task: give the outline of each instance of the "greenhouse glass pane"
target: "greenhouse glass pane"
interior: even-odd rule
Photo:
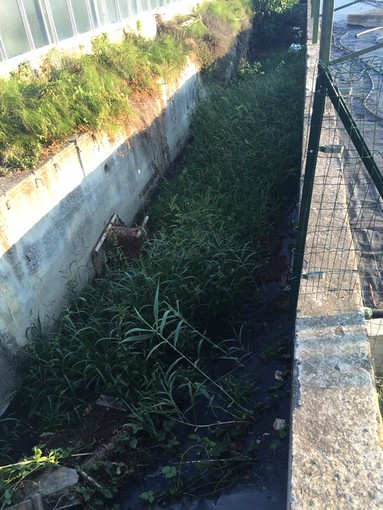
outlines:
[[[90,0],[90,7],[93,24],[96,29],[99,25],[99,22],[97,17],[95,5],[94,0]]]
[[[30,48],[25,29],[17,4],[14,0],[0,0],[0,34],[2,38],[6,53],[8,58],[14,57],[30,51]]]
[[[0,62],[1,62],[6,59],[4,57],[5,55],[4,48],[0,39]]]
[[[86,6],[85,0],[72,0],[72,6],[74,14],[77,32],[79,33],[83,33],[87,32],[91,30],[91,26]]]
[[[35,47],[39,48],[49,44],[49,40],[46,28],[44,21],[43,14],[38,0],[24,0],[24,5],[25,11],[27,15],[29,25],[32,35]]]
[[[101,0],[97,0],[97,4],[100,21],[101,25],[106,25],[107,23],[106,14],[105,14]]]
[[[106,6],[109,23],[115,23],[119,21],[114,0],[106,0],[105,2]]]
[[[128,0],[130,5],[130,12],[133,16],[138,14],[138,9],[137,0]]]
[[[125,19],[129,17],[129,14],[127,0],[119,0],[119,3],[120,11],[122,19]]]
[[[67,6],[66,0],[50,0],[50,4],[53,17],[57,34],[59,40],[63,40],[68,38],[73,37],[73,29],[71,23]]]

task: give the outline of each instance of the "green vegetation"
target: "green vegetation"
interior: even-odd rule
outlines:
[[[207,101],[200,104],[192,125],[193,142],[187,151],[186,166],[177,181],[164,185],[157,199],[150,209],[151,229],[156,234],[147,241],[140,258],[128,261],[120,249],[111,250],[105,275],[86,288],[75,302],[64,312],[55,332],[49,334],[37,321],[33,331],[34,341],[25,352],[23,382],[16,397],[25,415],[24,425],[40,443],[59,429],[83,423],[94,400],[101,394],[113,397],[124,418],[116,431],[114,462],[95,461],[86,467],[92,478],[102,481],[103,489],[82,487],[80,491],[89,508],[106,507],[104,498],[112,498],[118,485],[135,473],[132,458],[139,462],[145,452],[154,447],[175,457],[175,463],[163,465],[161,473],[168,486],[160,495],[147,490],[140,495],[144,502],[162,501],[182,493],[211,495],[231,485],[238,470],[252,460],[258,446],[240,438],[256,419],[259,407],[253,373],[237,377],[238,368],[243,367],[248,354],[241,341],[240,304],[257,292],[257,269],[261,264],[262,241],[280,214],[281,196],[299,168],[303,85],[303,60],[301,54],[287,54],[265,66],[244,64],[236,81],[228,87],[216,87]],[[10,417],[2,424],[9,448],[15,448],[19,435],[17,417]],[[216,333],[216,323],[237,324],[232,335]],[[218,376],[211,373],[213,360],[224,367]],[[85,444],[72,444],[70,454],[81,451]],[[187,444],[180,448],[180,430]],[[3,448],[4,462],[10,453],[9,449]],[[111,43],[99,40],[103,47]]]
[[[18,462],[7,465],[0,466],[0,494],[2,494],[2,498],[0,502],[2,504],[1,508],[7,505],[11,505],[13,492],[18,485],[19,481],[48,466],[57,465],[62,456],[61,452],[52,450],[47,455],[43,455],[42,450],[34,446],[33,451],[33,455]]]
[[[168,80],[177,76],[185,65],[187,57],[196,52],[201,63],[207,68],[213,64],[217,58],[223,56],[233,43],[235,35],[249,22],[251,0],[218,0],[200,6],[193,15],[181,18],[175,23],[159,23],[159,36],[153,41],[127,32],[120,43],[111,43],[105,35],[94,38],[92,54],[67,55],[54,50],[46,56],[39,70],[34,70],[27,64],[23,64],[7,79],[0,79],[0,168],[3,173],[15,169],[31,169],[70,137],[84,131],[107,133],[112,138],[134,124],[133,105],[134,101],[147,98],[158,91],[159,78],[164,77]]]
[[[306,8],[306,2],[293,0],[254,0],[254,7],[255,15],[253,19],[252,46],[252,54],[259,58],[274,52],[279,48],[280,49],[295,43],[301,44],[305,44]]]
[[[226,56],[232,45],[233,37],[241,31],[249,28],[252,15],[252,0],[230,0],[230,4],[225,0],[212,1],[197,7],[193,16],[176,17],[175,22],[176,32],[187,41],[195,56],[203,69],[207,69],[216,76],[219,76],[220,64],[220,60]]]
[[[263,64],[242,61],[237,78],[230,85],[212,86],[209,99],[200,104],[192,123],[192,142],[187,150],[185,167],[176,181],[165,183],[149,211],[151,236],[139,257],[130,261],[119,246],[111,242],[104,275],[88,286],[64,312],[52,333],[37,320],[30,333],[33,340],[23,354],[23,381],[14,398],[19,408],[0,420],[0,487],[0,509],[10,503],[22,480],[44,466],[58,463],[78,467],[85,481],[77,490],[87,509],[106,508],[123,482],[140,474],[141,466],[157,465],[165,487],[158,492],[144,490],[140,497],[145,504],[161,503],[185,493],[212,496],[231,486],[241,468],[254,460],[259,444],[244,434],[252,427],[263,404],[258,401],[255,374],[245,369],[249,351],[244,347],[241,304],[257,295],[264,238],[280,216],[284,193],[296,178],[299,166],[303,95],[303,55],[287,53]],[[5,171],[31,168],[67,138],[82,131],[105,132],[112,138],[135,122],[133,104],[156,93],[158,78],[177,76],[189,55],[194,55],[205,71],[216,77],[220,75],[220,60],[224,58],[237,32],[249,27],[251,0],[218,0],[200,6],[192,15],[169,22],[159,21],[159,37],[153,42],[128,33],[120,43],[113,43],[104,35],[93,40],[93,53],[71,56],[51,52],[36,73],[25,64],[7,80],[0,82],[0,164]],[[105,417],[97,418],[95,400],[105,394],[113,403],[110,414],[116,418],[111,425]],[[286,355],[286,338],[260,353],[265,361]],[[16,455],[22,455],[21,441],[28,437],[35,446],[33,455],[13,464]],[[277,450],[286,430],[275,440],[270,438],[270,450]],[[271,399],[279,397],[283,384],[270,388]],[[112,452],[113,459],[102,457],[101,451]],[[92,429],[92,419],[101,421]],[[78,466],[84,454],[87,461]]]
[[[378,396],[379,404],[380,411],[383,417],[383,378],[381,377],[377,377],[376,380],[376,387]]]
[[[93,40],[93,54],[77,56],[60,55],[57,51],[51,52],[45,59],[39,72],[35,73],[26,65],[22,66],[7,80],[3,79],[0,88],[0,136],[1,163],[2,167],[27,169],[36,165],[46,153],[47,148],[63,142],[70,136],[82,131],[103,131],[112,136],[128,121],[132,108],[128,100],[133,94],[143,90],[147,92],[154,87],[152,84],[160,69],[168,74],[180,69],[185,63],[186,53],[183,45],[166,35],[161,36],[155,41],[150,41],[128,34],[120,44],[110,43],[105,35]]]

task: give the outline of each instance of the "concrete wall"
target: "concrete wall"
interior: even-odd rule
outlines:
[[[122,137],[112,143],[105,138],[95,138],[85,134],[71,141],[37,170],[29,173],[0,196],[0,412],[7,391],[14,383],[18,349],[26,342],[26,331],[33,319],[50,320],[60,312],[65,302],[73,295],[69,288],[81,286],[93,275],[92,252],[104,228],[113,214],[117,213],[124,222],[130,223],[144,202],[148,189],[180,153],[188,137],[189,125],[189,114],[194,108],[201,85],[195,66],[190,62],[177,82],[170,85],[162,84],[159,96],[141,109],[143,129],[126,139]]]
[[[374,366],[376,375],[381,376],[383,375],[383,319],[373,319],[366,321],[367,327],[367,331],[370,342],[372,355],[374,362]]]
[[[352,246],[352,236],[349,228],[345,185],[338,186],[342,167],[340,159],[333,157],[329,166],[325,156],[318,158],[305,254],[305,272],[314,274],[317,267],[331,268],[331,274],[321,279],[302,279],[296,321],[291,421],[289,485],[288,490],[288,508],[295,510],[315,509],[320,510],[383,509],[383,432],[375,385],[374,369],[361,300],[361,292],[354,259],[339,249],[337,234],[329,236],[327,232],[338,232],[341,224],[345,238],[344,246]],[[308,40],[308,50],[305,119],[310,125],[315,73],[319,48]],[[334,123],[334,109],[327,104],[324,117],[324,127]],[[323,129],[320,145],[339,143],[335,138],[328,139],[329,130]],[[304,142],[303,169],[307,150],[307,133]],[[322,261],[331,255],[331,265]]]

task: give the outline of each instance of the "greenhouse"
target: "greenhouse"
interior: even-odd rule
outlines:
[[[80,35],[99,31],[122,23],[129,18],[174,2],[176,0],[3,0],[0,4],[0,63],[13,59],[22,60],[30,57],[39,52],[64,41],[75,41]]]

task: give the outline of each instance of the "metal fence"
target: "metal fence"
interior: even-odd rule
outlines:
[[[344,62],[326,66],[320,63],[316,88],[312,98],[312,113],[308,127],[305,169],[302,186],[299,220],[292,278],[291,312],[295,313],[297,302],[302,300],[324,313],[334,309],[345,313],[365,308],[368,328],[377,372],[381,373],[383,369],[383,276],[383,180],[381,172],[383,168],[383,103],[380,98],[383,91],[383,57],[352,58]]]

